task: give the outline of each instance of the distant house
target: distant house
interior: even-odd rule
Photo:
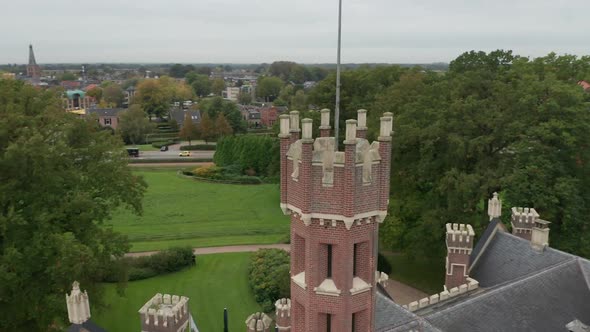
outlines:
[[[91,108],[95,106],[96,102],[95,98],[87,96],[85,91],[79,90],[70,90],[66,91],[64,100],[63,101],[65,110],[69,112],[74,112],[83,115],[85,114],[84,109]]]
[[[260,122],[262,126],[267,127],[271,127],[275,124],[278,119],[279,113],[278,109],[274,106],[269,106],[271,107],[266,107],[262,108],[259,110],[260,114]]]
[[[119,119],[120,113],[125,110],[121,108],[116,108],[112,109],[90,109],[86,110],[88,116],[97,116],[97,119],[100,125],[104,126],[108,126],[116,130],[119,124]]]
[[[578,86],[579,85],[587,92],[589,92],[590,90],[590,83],[589,83],[586,81],[582,80],[578,82]]]
[[[180,129],[181,128],[182,128],[186,114],[189,113],[194,124],[197,124],[201,122],[201,116],[199,111],[197,110],[196,110],[174,109],[170,111],[170,117],[178,123]]]
[[[124,92],[124,97],[123,106],[124,104],[127,108],[132,102],[132,100],[136,93],[136,90],[134,86],[129,86]]]
[[[73,90],[80,89],[82,84],[82,82],[80,81],[63,81],[60,83],[61,87],[62,87],[67,90]]]
[[[261,112],[257,111],[249,111],[248,114],[248,116],[246,120],[248,123],[249,127],[253,127],[258,128],[262,126],[261,119]]]

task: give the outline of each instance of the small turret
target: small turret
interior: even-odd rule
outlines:
[[[511,220],[512,228],[512,234],[522,238],[530,241],[532,236],[532,230],[535,223],[539,217],[539,215],[535,209],[531,208],[513,207],[512,210]]]
[[[291,332],[291,299],[284,298],[276,301],[275,305],[276,309],[276,325],[279,329],[279,331],[284,332]]]
[[[247,332],[270,332],[272,327],[272,319],[263,313],[258,312],[253,314],[246,319]]]
[[[70,295],[66,294],[66,299],[68,314],[69,321],[73,324],[82,324],[88,320],[91,316],[89,306],[89,300],[87,292],[85,291],[82,293],[80,290],[78,281],[74,281],[72,286],[72,290]]]
[[[472,251],[475,233],[471,225],[459,224],[452,224],[448,223],[446,226],[446,244],[447,248],[446,269],[445,288],[450,289],[466,283],[468,277],[469,265],[469,257]]]

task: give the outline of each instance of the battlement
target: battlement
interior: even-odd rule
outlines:
[[[512,207],[512,213],[511,220],[513,224],[530,224],[531,228],[540,216],[534,208]]]
[[[356,222],[374,218],[381,223],[387,212],[389,188],[392,123],[392,113],[386,113],[381,119],[379,139],[371,143],[366,138],[366,110],[358,110],[358,120],[346,120],[345,151],[338,151],[336,137],[330,137],[330,110],[324,109],[321,114],[320,137],[312,138],[313,122],[310,118],[299,121],[299,113],[294,111],[280,117],[281,159],[281,207],[286,214],[294,212],[308,225],[314,220],[343,221],[348,229]]]
[[[256,312],[258,313],[253,314],[248,317],[246,321],[247,331],[250,332],[270,332],[271,327],[272,323],[272,319],[264,313]]]
[[[275,310],[276,318],[276,325],[279,329],[279,331],[285,332],[290,331],[291,327],[291,300],[287,298],[276,300],[275,304],[276,312]]]
[[[190,314],[188,310],[188,304],[189,298],[182,296],[158,293],[152,298],[138,311],[141,319],[142,331],[150,332],[151,331],[175,332],[188,325]]]
[[[473,242],[475,234],[473,229],[471,225],[460,224],[456,224],[446,223],[446,241],[447,247],[449,251],[454,250],[468,250],[470,254],[470,252],[473,247]]]
[[[460,286],[449,289],[445,287],[443,291],[428,297],[423,298],[418,301],[414,301],[407,305],[402,306],[412,312],[422,309],[435,304],[440,303],[449,299],[468,292],[473,291],[479,288],[479,282],[476,280],[471,278],[467,278],[465,284],[461,284]]]

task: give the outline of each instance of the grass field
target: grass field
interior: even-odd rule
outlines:
[[[97,311],[93,311],[93,320],[110,332],[119,332],[140,331],[140,320],[138,311],[155,293],[165,293],[189,297],[189,308],[200,331],[223,331],[223,308],[227,306],[229,314],[229,325],[230,331],[241,331],[245,330],[244,320],[251,314],[261,309],[254,300],[248,284],[247,269],[251,253],[230,253],[198,256],[196,266],[187,270],[167,275],[129,283],[124,297],[118,296],[114,285],[108,285],[105,293],[107,308]]]
[[[180,245],[199,247],[246,244],[272,244],[288,238],[289,228],[288,218],[283,215],[279,207],[279,185],[256,185],[252,186],[216,184],[200,182],[191,179],[178,177],[175,170],[171,169],[161,170],[138,170],[133,172],[143,175],[149,186],[144,199],[144,216],[137,216],[123,209],[114,212],[113,219],[108,223],[114,230],[127,235],[132,243],[132,251],[144,251],[157,250]]]
[[[434,294],[441,291],[444,280],[445,273],[444,260],[437,259],[435,260],[427,258],[410,257],[404,254],[387,252],[381,252],[392,266],[391,278],[420,290],[428,294]]]

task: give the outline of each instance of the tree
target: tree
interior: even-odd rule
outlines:
[[[225,117],[231,126],[234,133],[240,133],[245,132],[247,127],[237,106],[234,102],[228,101],[220,97],[214,97],[201,100],[199,106],[202,113],[206,113],[209,115],[210,119],[215,120],[219,114],[223,113]]]
[[[194,66],[190,65],[174,64],[176,65],[171,66],[170,71],[169,69],[169,74],[171,77],[180,78],[185,77],[185,75],[189,72],[195,70]]]
[[[296,95],[291,98],[291,109],[298,110],[302,111],[307,110],[308,106],[307,102],[307,98],[303,90],[296,91]]]
[[[280,78],[274,77],[261,77],[258,81],[258,85],[256,91],[258,97],[262,98],[266,101],[273,101],[279,94],[284,84]]]
[[[226,119],[223,113],[222,113],[218,115],[216,120],[215,121],[215,130],[218,137],[221,137],[231,135],[233,132],[232,128]]]
[[[238,103],[242,105],[248,105],[252,103],[252,96],[250,93],[240,92],[238,95]]]
[[[186,112],[185,115],[182,127],[179,135],[182,139],[187,140],[189,141],[189,145],[191,145],[191,140],[196,139],[198,133],[198,129],[195,125],[192,119],[191,112]]]
[[[195,94],[199,97],[204,97],[208,96],[211,92],[211,82],[208,76],[195,73],[196,72],[192,72],[187,74],[186,78],[187,82],[192,88]]]
[[[88,90],[86,94],[87,96],[95,98],[98,103],[100,103],[102,98],[103,92],[103,90],[99,87],[95,87],[89,90]]]
[[[134,145],[145,141],[146,135],[152,133],[155,129],[155,125],[153,124],[147,119],[146,114],[139,105],[132,105],[129,109],[121,113],[119,126],[118,128],[121,133],[121,135],[125,141]]]
[[[199,131],[202,139],[207,143],[212,140],[217,136],[216,133],[213,122],[209,116],[208,113],[204,112],[203,111],[201,121],[199,125]]]
[[[225,83],[223,79],[218,78],[218,79],[213,80],[212,84],[211,85],[211,92],[216,95],[219,96],[221,96],[223,90],[224,92],[225,88]]]
[[[49,91],[41,91],[15,80],[0,80],[0,193],[0,275],[0,331],[62,331],[66,329],[67,317],[64,294],[70,291],[72,283],[75,279],[91,294],[93,306],[99,306],[102,301],[102,279],[113,258],[120,258],[130,248],[126,238],[101,224],[110,218],[112,212],[123,206],[140,214],[142,210],[141,201],[147,184],[127,167],[127,157],[119,138],[99,129],[95,121],[84,120],[62,110],[60,96]]]
[[[117,84],[111,84],[109,85],[103,89],[103,97],[104,101],[113,107],[119,107],[122,105],[124,97],[123,91],[121,87]]]
[[[249,268],[249,281],[256,300],[262,307],[265,312],[273,311],[275,301],[281,298],[286,298],[290,296],[290,275],[289,277],[290,261],[289,254],[282,250],[276,249],[259,249],[252,257]]]
[[[146,113],[151,116],[161,117],[169,110],[169,104],[166,93],[159,80],[155,79],[145,79],[140,82],[137,87],[137,92],[132,102],[139,104]]]
[[[76,76],[73,73],[69,72],[64,72],[60,77],[59,75],[59,80],[62,81],[71,81],[76,80]]]

